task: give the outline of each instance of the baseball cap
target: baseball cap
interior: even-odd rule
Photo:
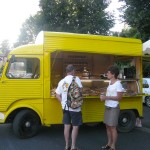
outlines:
[[[66,68],[66,72],[69,73],[67,72],[71,72],[76,69],[75,68],[72,64],[69,64]]]

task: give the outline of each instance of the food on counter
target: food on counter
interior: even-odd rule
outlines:
[[[94,88],[84,87],[83,86],[82,93],[84,97],[89,96],[96,96],[100,95],[101,92],[104,92],[104,88],[103,90],[99,88]],[[50,91],[51,92],[51,96],[54,97],[56,96],[55,90],[57,89],[55,88]]]
[[[100,93],[104,92],[105,93],[106,92],[106,88],[97,88],[83,87],[82,92],[82,93],[84,97],[91,96],[99,96],[100,94]],[[130,90],[125,90],[127,91],[123,93],[123,96],[133,96],[137,95],[137,92]],[[55,90],[57,89],[55,88],[50,91],[51,92],[51,96],[54,97],[56,96]]]
[[[130,90],[125,90],[127,91],[123,93],[123,96],[132,96],[137,95],[137,92]]]
[[[82,94],[83,92],[83,96],[96,96],[100,95],[101,92],[106,92],[103,90],[107,88],[100,89],[102,88],[95,88],[83,87]]]

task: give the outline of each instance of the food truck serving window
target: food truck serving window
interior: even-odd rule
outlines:
[[[37,58],[14,58],[16,59],[12,62],[11,60],[6,74],[6,75],[8,78],[15,79],[21,79],[19,78],[23,79],[21,78],[28,79],[36,79],[40,77],[40,60]]]

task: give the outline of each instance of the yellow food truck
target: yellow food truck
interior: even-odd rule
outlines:
[[[82,107],[83,121],[85,123],[96,123],[103,122],[104,106],[104,102],[101,102],[99,96],[100,92],[105,92],[108,85],[108,81],[106,75],[107,68],[111,65],[116,65],[120,68],[120,73],[118,78],[124,87],[124,96],[120,103],[121,110],[119,120],[118,130],[122,132],[130,132],[135,126],[136,117],[142,117],[143,114],[142,101],[142,44],[140,40],[134,39],[115,37],[95,35],[85,34],[61,33],[59,32],[45,32],[41,31],[37,37],[35,44],[18,47],[11,51],[9,55],[0,78],[0,123],[13,123],[13,130],[16,135],[21,138],[28,138],[33,136],[38,132],[40,125],[49,126],[55,124],[62,124],[62,111],[61,106],[55,96],[55,90],[59,82],[65,75],[65,67],[69,64],[73,64],[76,68],[76,75],[81,79],[83,86],[83,90],[84,102]]]

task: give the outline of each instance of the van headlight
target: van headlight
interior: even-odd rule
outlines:
[[[0,112],[0,120],[3,120],[4,118],[4,114]]]

